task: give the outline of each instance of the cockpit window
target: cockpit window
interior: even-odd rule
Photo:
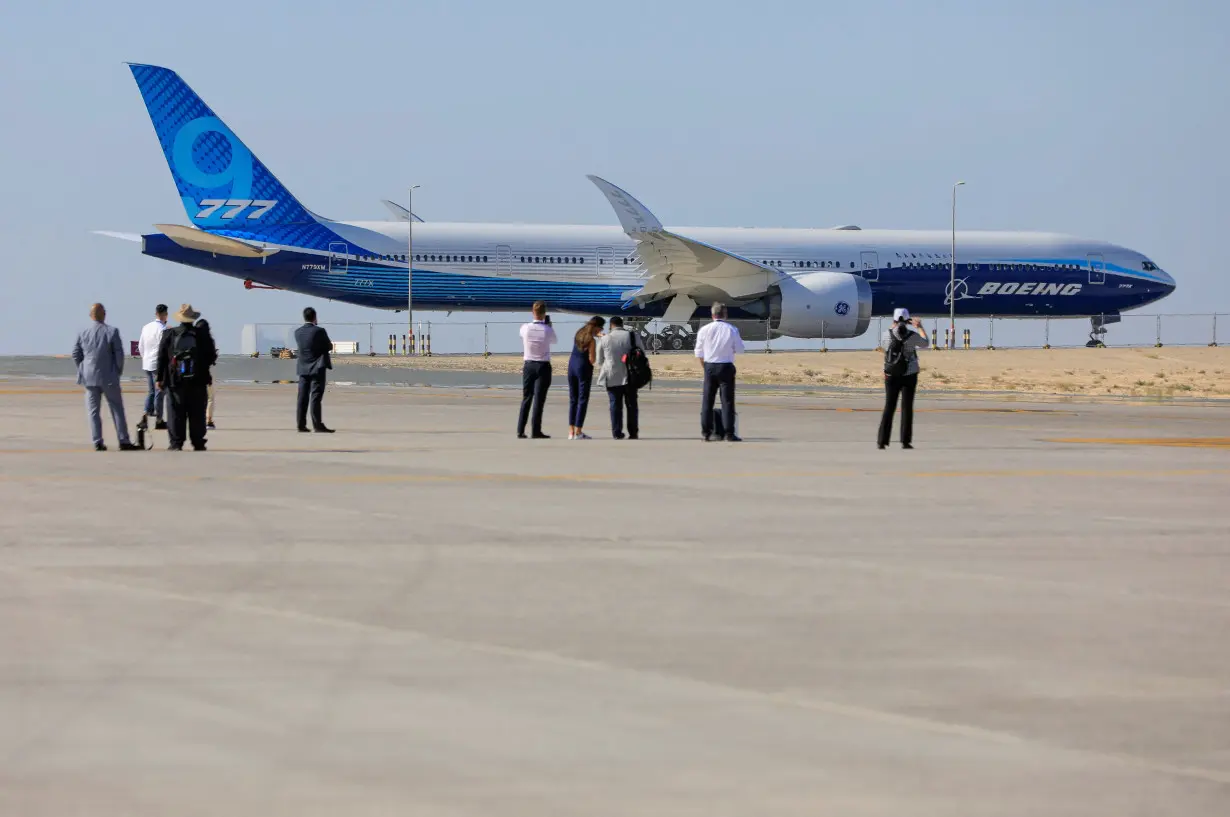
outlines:
[[[1158,270],[1157,265],[1150,261],[1146,260],[1142,262],[1142,267],[1144,271],[1154,271]]]

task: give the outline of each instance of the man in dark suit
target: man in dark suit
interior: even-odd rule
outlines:
[[[315,308],[307,307],[303,313],[305,324],[296,330],[295,337],[298,347],[297,371],[299,378],[297,413],[298,432],[308,432],[307,417],[310,402],[313,431],[320,433],[333,433],[333,429],[327,428],[322,421],[322,400],[326,384],[326,371],[332,368],[331,359],[332,342],[325,330],[317,325],[317,314]]]

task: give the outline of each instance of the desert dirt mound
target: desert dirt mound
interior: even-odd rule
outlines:
[[[1171,397],[1230,397],[1230,347],[1164,347],[1119,349],[929,350],[921,353],[920,389],[949,391],[979,391],[1054,394]],[[738,361],[739,381],[754,384],[878,389],[882,381],[882,354],[874,351],[788,352],[743,354]],[[375,366],[519,373],[522,363],[519,355],[495,355],[485,358],[478,356],[391,357],[339,357],[339,361]],[[656,380],[696,380],[701,376],[700,363],[689,353],[665,353],[651,357]],[[556,354],[552,369],[561,377],[566,373],[567,354]]]

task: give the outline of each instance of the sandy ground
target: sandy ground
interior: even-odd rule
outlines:
[[[1010,391],[1019,393],[1180,397],[1230,397],[1230,347],[1124,348],[1120,349],[987,350],[923,351],[920,386],[932,390],[969,391]],[[836,351],[827,353],[805,352],[748,353],[737,361],[741,383],[862,388],[878,387],[882,376],[882,354],[874,351]],[[518,355],[494,355],[487,358],[475,356],[394,357],[346,357],[345,362],[381,367],[517,372],[522,364]],[[652,358],[656,378],[696,380],[699,375],[699,363],[689,354],[660,354]],[[566,373],[567,356],[557,356],[553,371],[561,377]]]

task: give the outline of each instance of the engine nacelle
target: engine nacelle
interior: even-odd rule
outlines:
[[[850,338],[862,335],[869,326],[872,309],[872,293],[868,282],[860,276],[839,272],[815,272],[784,278],[776,285],[780,294],[774,297],[772,307],[773,316],[772,327],[777,334],[800,338]]]

